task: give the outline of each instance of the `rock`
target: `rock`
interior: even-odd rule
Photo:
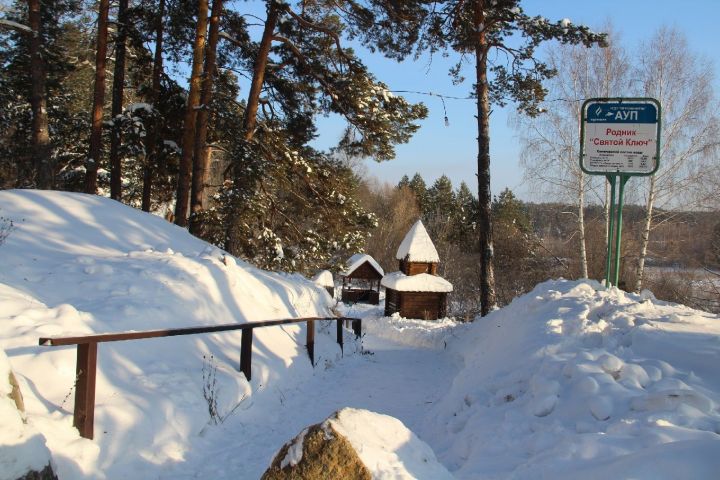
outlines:
[[[322,423],[307,428],[281,449],[261,480],[302,479],[385,480],[416,479],[455,480],[448,470],[438,462],[432,449],[420,439],[399,420],[393,417],[361,409],[346,408],[339,411]]]
[[[261,480],[303,480],[326,479],[368,480],[372,478],[368,469],[364,465],[348,440],[336,432],[328,422],[310,427],[302,432],[290,442],[284,445],[274,459],[270,467],[262,476]]]
[[[55,474],[52,468],[51,464],[47,464],[43,470],[39,471],[31,471],[24,475],[16,480],[58,480],[58,478]]]

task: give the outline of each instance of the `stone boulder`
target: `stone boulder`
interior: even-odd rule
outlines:
[[[307,428],[281,448],[261,480],[306,480],[329,479],[358,480],[415,479],[450,480],[454,478],[436,459],[430,447],[419,439],[396,418],[360,409],[345,408],[337,412],[323,422]]]
[[[289,443],[285,444],[275,457],[270,467],[261,478],[261,480],[284,480],[295,479],[299,480],[326,479],[371,480],[370,472],[361,461],[349,441],[333,429],[331,424],[325,422],[305,429]]]

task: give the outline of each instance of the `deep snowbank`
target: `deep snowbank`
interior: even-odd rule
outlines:
[[[286,377],[285,383],[312,371],[304,348],[304,327],[294,326],[261,329],[255,333],[252,386],[238,372],[240,332],[100,344],[99,349],[94,442],[79,438],[72,425],[75,348],[38,348],[39,336],[82,334],[204,325],[307,316],[328,316],[331,302],[326,292],[301,276],[267,273],[235,260],[166,221],[101,197],[58,192],[0,191],[0,212],[16,226],[0,249],[0,347],[7,352],[25,396],[29,422],[46,435],[62,478],[120,478],[146,466],[181,461],[197,435],[209,424],[208,406],[202,390],[215,373],[214,393],[220,415],[251,398],[256,387]],[[329,335],[317,339],[317,355],[333,356],[322,349],[334,347]]]
[[[439,458],[460,478],[626,478],[645,479],[672,478],[712,478],[720,469],[720,374],[716,366],[720,353],[720,320],[716,316],[655,300],[649,292],[634,296],[612,288],[609,292],[596,282],[553,281],[541,284],[533,291],[474,324],[447,348],[462,357],[464,364],[447,395],[435,406],[426,431],[439,441],[431,442]]]

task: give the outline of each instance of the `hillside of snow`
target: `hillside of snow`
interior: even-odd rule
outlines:
[[[431,444],[443,463],[460,478],[569,479],[620,478],[645,479],[718,478],[720,460],[720,319],[715,315],[656,300],[649,291],[637,296],[614,288],[607,292],[598,282],[549,281],[476,323],[447,347],[459,356],[461,366],[447,394],[432,408],[425,429],[440,440]]]
[[[191,447],[189,436],[196,435],[208,424],[208,405],[203,396],[203,370],[215,369],[221,415],[251,395],[252,387],[238,371],[240,332],[108,343],[99,345],[94,442],[79,438],[72,424],[75,347],[37,347],[40,336],[60,336],[205,325],[311,316],[329,316],[332,303],[328,293],[299,275],[271,274],[237,261],[162,219],[100,197],[80,194],[15,190],[0,192],[0,215],[13,221],[15,227],[0,249],[0,322],[0,344],[18,373],[30,420],[47,436],[62,478],[118,478],[142,467],[180,461]],[[304,327],[290,326],[256,330],[253,375],[259,384],[270,383],[287,369],[311,372],[304,346]],[[329,335],[316,341],[318,351],[333,343]]]
[[[720,468],[720,323],[719,317],[655,299],[649,291],[636,296],[589,281],[551,280],[473,324],[383,318],[383,306],[338,305],[340,313],[363,319],[363,338],[356,342],[347,331],[344,352],[334,343],[334,324],[318,325],[315,369],[306,357],[304,327],[296,325],[255,330],[252,382],[238,372],[240,332],[231,332],[100,344],[99,351],[94,440],[81,439],[72,424],[75,347],[38,347],[39,337],[206,325],[308,316],[329,316],[334,305],[324,289],[298,275],[268,273],[236,260],[161,219],[99,197],[79,194],[14,190],[0,192],[0,216],[11,219],[16,226],[0,249],[0,343],[24,393],[28,427],[44,435],[61,479],[181,479],[185,478],[258,479],[281,446],[307,427],[348,406],[397,418],[434,451],[438,461],[458,479],[626,478],[641,479],[715,479]],[[15,459],[19,440],[0,430],[0,466]],[[432,478],[431,471],[417,467],[432,456],[416,450],[406,457],[420,459],[404,478]],[[224,422],[212,422],[204,394],[209,380]],[[378,432],[397,431],[391,418]],[[388,451],[374,457],[402,463]],[[382,438],[375,439],[372,448],[382,448]],[[395,450],[406,448],[393,438]]]

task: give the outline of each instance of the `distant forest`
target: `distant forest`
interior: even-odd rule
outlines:
[[[477,309],[477,253],[475,213],[476,200],[465,183],[455,188],[447,176],[442,176],[429,186],[418,172],[411,178],[405,177],[395,186],[364,181],[359,202],[378,217],[378,226],[371,231],[365,247],[387,270],[397,270],[395,252],[404,234],[416,219],[422,218],[442,258],[438,273],[454,284],[451,312],[461,318],[472,318]],[[580,238],[577,226],[577,207],[569,204],[523,202],[507,188],[493,198],[493,208],[498,300],[500,305],[507,304],[515,297],[532,289],[538,282],[552,278],[582,279],[579,255]],[[720,256],[720,211],[668,211],[656,208],[646,262],[647,273],[644,285],[662,299],[680,302],[711,311],[718,311]],[[643,207],[630,204],[623,208],[623,236],[620,284],[630,291],[634,285],[640,240],[646,211]],[[604,206],[591,205],[584,208],[589,279],[603,280],[605,274],[606,250],[606,219]]]

